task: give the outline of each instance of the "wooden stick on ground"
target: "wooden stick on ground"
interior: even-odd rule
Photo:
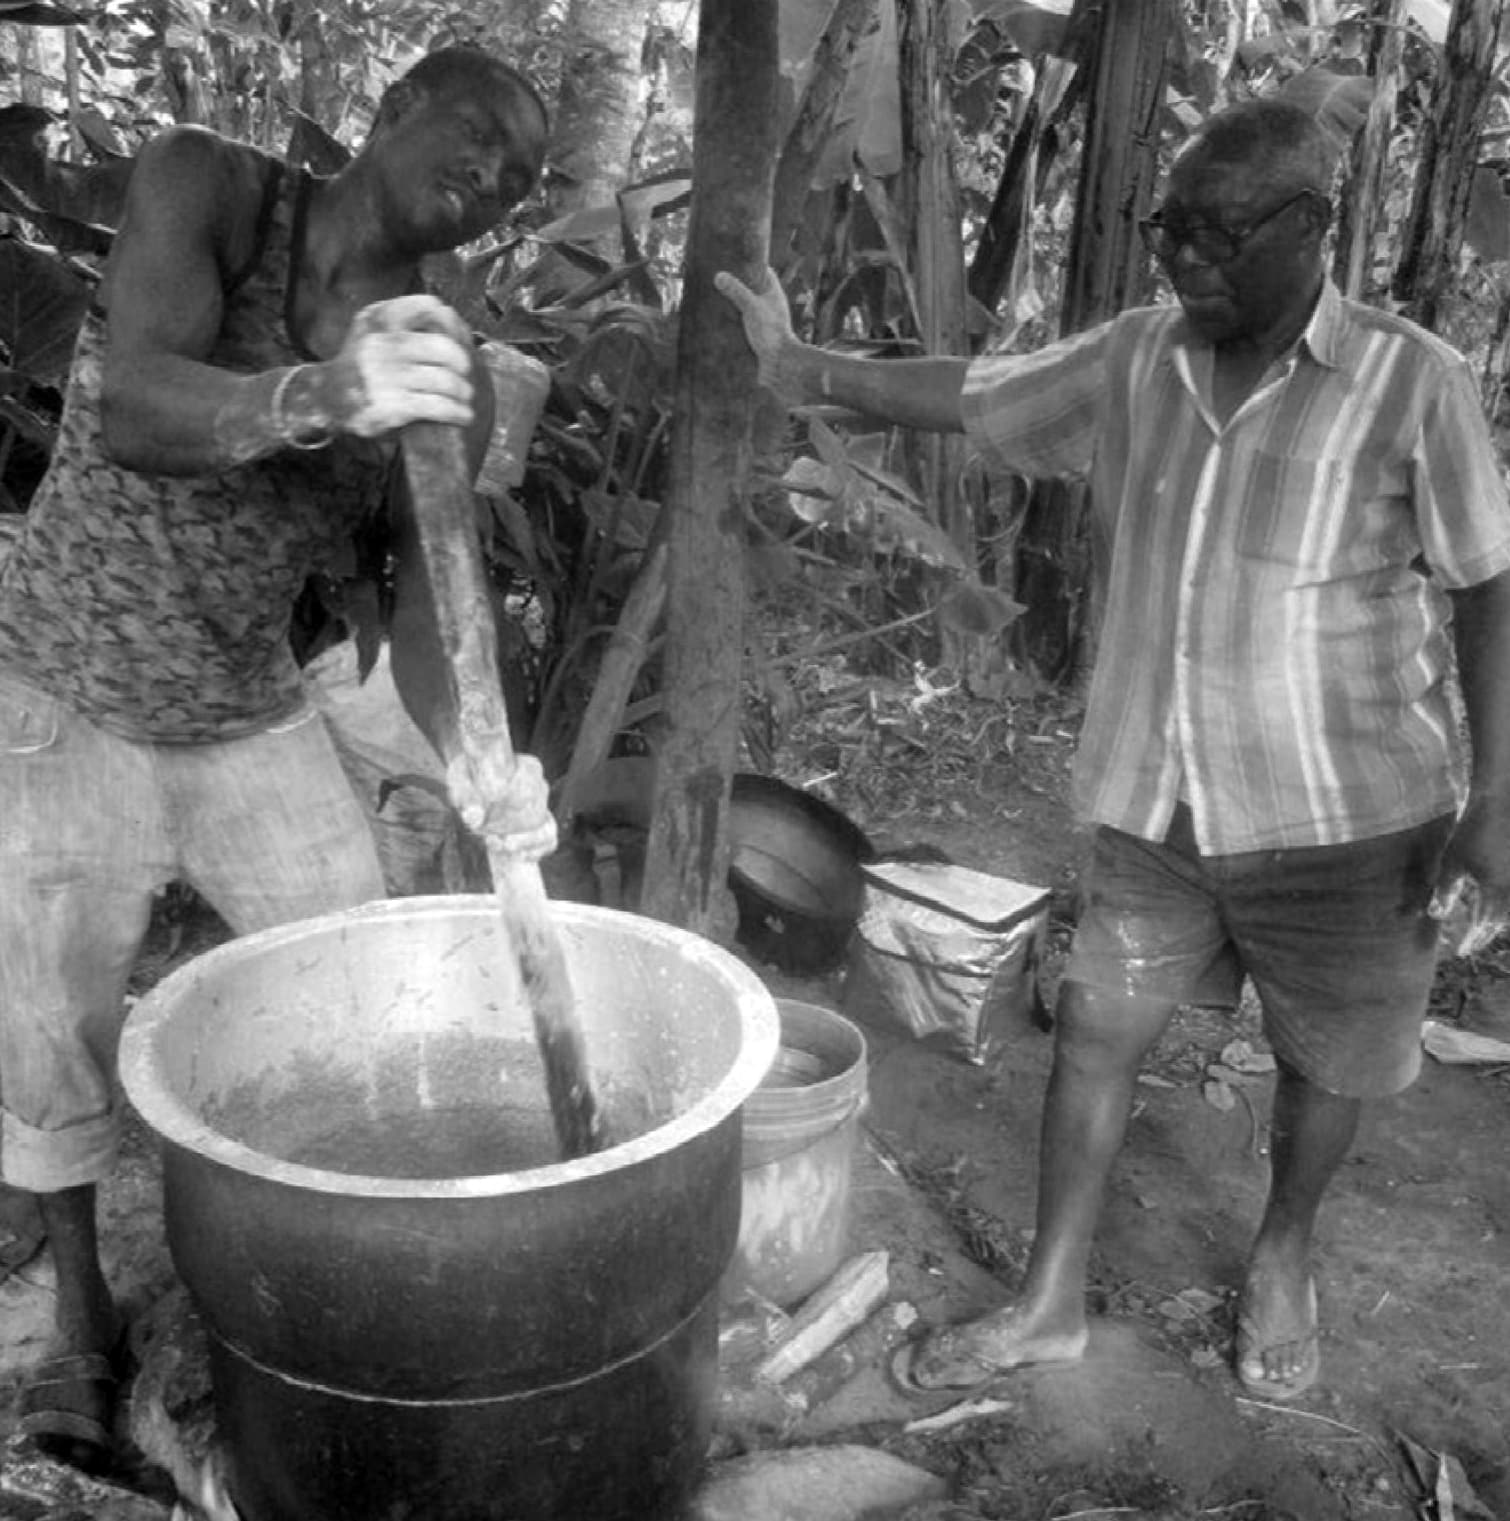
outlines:
[[[477,530],[473,493],[460,429],[432,423],[411,423],[402,430],[402,447],[422,556],[433,595],[440,638],[452,675],[462,749],[479,773],[505,786],[515,762],[497,664],[496,633]],[[489,845],[489,858],[505,930],[517,959],[544,1066],[551,1110],[563,1156],[568,1160],[600,1149],[603,1141],[601,1115],[590,1075],[564,954],[551,917],[539,865],[507,855]]]
[[[772,1349],[753,1371],[756,1379],[779,1384],[813,1362],[864,1322],[885,1300],[889,1290],[889,1252],[875,1249],[850,1257],[804,1302]]]

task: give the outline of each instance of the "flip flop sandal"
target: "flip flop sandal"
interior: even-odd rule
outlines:
[[[1004,1366],[989,1362],[959,1345],[960,1333],[969,1329],[967,1323],[963,1326],[930,1330],[903,1343],[887,1361],[888,1377],[898,1392],[912,1398],[947,1397],[955,1399],[977,1393],[1006,1379],[1079,1362],[1083,1358],[1089,1339],[1089,1331],[1065,1340],[1065,1350],[1057,1355],[1025,1358]],[[915,1360],[920,1350],[931,1341],[965,1377],[926,1382],[918,1379]]]
[[[924,1399],[930,1401],[942,1398],[952,1402],[990,1384],[998,1375],[985,1372],[983,1363],[980,1377],[970,1383],[919,1384],[911,1364],[923,1342],[903,1342],[887,1360],[887,1378],[895,1391],[907,1399]]]
[[[94,1476],[108,1470],[114,1459],[113,1419],[121,1380],[118,1357],[94,1353],[61,1355],[43,1360],[27,1373],[20,1392],[18,1429],[48,1458]]]
[[[1308,1282],[1308,1308],[1310,1327],[1303,1337],[1282,1338],[1279,1342],[1265,1337],[1254,1320],[1243,1312],[1238,1315],[1234,1346],[1234,1369],[1240,1385],[1249,1396],[1283,1402],[1295,1399],[1306,1392],[1316,1383],[1320,1373],[1319,1317],[1315,1285],[1313,1280]],[[1250,1378],[1243,1373],[1244,1365],[1254,1354],[1274,1345],[1298,1342],[1304,1345],[1304,1359],[1295,1373],[1288,1379]]]
[[[977,1375],[963,1380],[946,1380],[924,1383],[917,1378],[914,1365],[918,1353],[930,1339],[947,1333],[935,1332],[904,1342],[893,1351],[886,1364],[889,1381],[897,1391],[910,1400],[935,1401],[942,1398],[951,1403],[983,1389],[1015,1370],[995,1368],[967,1353],[959,1352],[953,1355],[954,1363],[973,1365]]]

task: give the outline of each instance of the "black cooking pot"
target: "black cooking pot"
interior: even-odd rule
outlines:
[[[743,771],[733,776],[729,820],[730,859],[729,884],[738,909],[738,941],[754,954],[791,974],[806,975],[828,971],[842,959],[861,912],[864,888],[861,865],[876,854],[864,831],[842,812],[821,799],[777,779]]]
[[[755,955],[794,975],[826,971],[841,961],[861,910],[864,886],[860,865],[876,857],[867,835],[839,809],[792,785],[762,774],[738,771],[732,779],[728,826],[730,850],[729,884],[738,910],[737,940]],[[653,761],[647,756],[614,758],[602,764],[579,790],[576,815],[595,830],[629,832],[635,844],[616,839],[628,907],[637,904],[644,832],[648,830],[654,789]]]

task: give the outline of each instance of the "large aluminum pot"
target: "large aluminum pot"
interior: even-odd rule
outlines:
[[[706,1452],[716,1374],[717,1289],[737,1237],[741,1190],[741,1107],[776,1057],[780,1020],[760,980],[725,951],[687,932],[613,910],[553,904],[612,1145],[587,1159],[553,1161],[545,1087],[529,1015],[491,897],[399,899],[251,935],[213,950],[169,976],[132,1010],[122,1042],[122,1077],[129,1098],[164,1143],[166,1225],[174,1261],[209,1330],[217,1421],[230,1455],[232,1495],[245,1521],[648,1521],[677,1514]]]

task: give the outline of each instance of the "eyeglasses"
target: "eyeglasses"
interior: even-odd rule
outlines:
[[[1199,263],[1210,265],[1222,265],[1236,259],[1244,247],[1265,225],[1302,199],[1316,193],[1309,189],[1298,192],[1245,227],[1231,228],[1212,222],[1188,221],[1177,215],[1166,220],[1162,212],[1156,212],[1138,222],[1139,232],[1148,250],[1163,263],[1172,263],[1182,245],[1189,249]]]

